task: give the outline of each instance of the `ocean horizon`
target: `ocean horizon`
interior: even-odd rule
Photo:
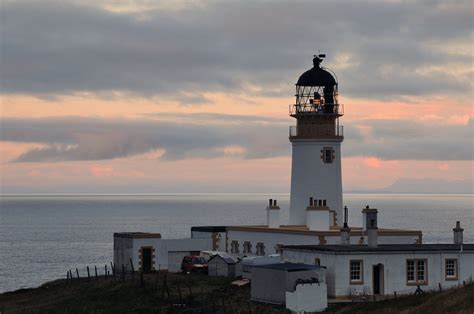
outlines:
[[[191,226],[208,225],[256,225],[265,223],[265,208],[269,197],[278,199],[282,210],[282,223],[288,220],[289,193],[210,193],[110,194],[16,194],[0,195],[0,293],[17,289],[35,287],[52,280],[66,277],[66,270],[78,268],[82,275],[87,267],[98,266],[99,270],[112,261],[113,249],[113,233],[130,231],[159,232],[165,238],[189,238]],[[474,221],[473,194],[456,194],[344,193],[344,202],[349,208],[349,225],[360,226],[362,219],[361,210],[366,204],[379,209],[379,227],[422,230],[424,243],[452,243],[452,229],[458,219],[465,230],[464,237],[466,243],[474,243]]]

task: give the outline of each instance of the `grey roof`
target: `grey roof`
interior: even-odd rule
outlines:
[[[381,244],[376,247],[370,247],[366,245],[288,245],[281,247],[284,249],[294,250],[311,251],[334,252],[435,252],[454,251],[456,252],[461,251],[461,245],[455,244]],[[474,251],[474,244],[462,244],[462,251]]]
[[[216,258],[220,258],[221,259],[228,264],[235,264],[239,262],[240,261],[236,259],[231,256],[226,256],[228,255],[223,256],[219,254],[216,254],[209,259],[208,263],[212,260]]]
[[[117,232],[113,234],[113,237],[122,238],[161,238],[161,234],[159,233],[139,232]]]
[[[279,270],[283,270],[289,272],[301,271],[312,270],[320,269],[321,267],[318,266],[299,263],[292,263],[286,262],[284,263],[267,264],[263,265],[256,265],[252,266],[255,268],[272,269]]]
[[[226,230],[226,226],[193,226],[192,228],[191,226],[191,231],[210,232],[225,232]]]

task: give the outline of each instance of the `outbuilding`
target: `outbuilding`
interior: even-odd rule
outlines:
[[[230,255],[221,253],[213,256],[209,259],[208,264],[208,276],[217,276],[234,278],[242,275],[242,265],[241,260],[234,257]]]
[[[325,286],[325,269],[318,266],[299,263],[287,263],[281,263],[262,265],[256,265],[252,267],[251,298],[254,301],[277,304],[285,304],[286,300],[286,292],[295,292],[297,284],[311,283]]]

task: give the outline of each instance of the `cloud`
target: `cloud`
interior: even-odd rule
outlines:
[[[146,97],[156,96],[180,99],[187,105],[209,101],[201,95],[205,91],[245,90],[249,84],[263,87],[258,93],[264,95],[290,95],[297,77],[311,65],[311,54],[320,49],[329,54],[325,65],[338,67],[338,62],[345,61],[337,72],[341,85],[341,92],[346,95],[367,98],[382,98],[435,93],[460,93],[472,90],[471,76],[472,54],[461,53],[467,49],[445,50],[446,45],[455,44],[459,47],[470,47],[473,39],[472,22],[472,2],[416,1],[405,2],[381,1],[301,1],[296,4],[284,1],[266,2],[226,2],[210,1],[205,3],[171,6],[169,1],[154,5],[149,1],[143,1],[135,7],[131,1],[8,1],[2,5],[1,22],[2,34],[0,62],[2,68],[1,87],[2,93],[26,93],[43,97],[87,91],[99,94],[109,91],[123,91]],[[463,70],[454,71],[453,63]]]
[[[269,118],[262,119],[256,116],[229,115],[199,113],[197,114],[185,114],[186,120],[179,122],[169,122],[151,118],[133,119],[106,119],[75,117],[43,118],[4,118],[0,120],[1,125],[0,140],[5,141],[25,143],[41,143],[40,147],[29,149],[13,161],[18,162],[41,162],[114,159],[143,154],[159,150],[165,151],[158,157],[167,160],[196,158],[236,157],[245,158],[267,158],[290,155],[291,146],[288,142],[288,123],[276,118],[273,122]],[[385,160],[403,159],[408,160],[473,160],[471,136],[474,123],[470,120],[469,125],[437,125],[406,120],[364,120],[359,122],[345,126],[345,141],[343,145],[343,156],[370,156]]]
[[[470,119],[467,125],[459,124],[449,124],[425,122],[417,122],[410,120],[365,120],[359,121],[352,126],[360,134],[362,138],[354,141],[348,140],[344,147],[344,152],[349,155],[364,156],[374,156],[386,160],[408,159],[423,160],[472,160],[474,156],[474,152],[472,148],[472,136],[474,129],[473,119]]]

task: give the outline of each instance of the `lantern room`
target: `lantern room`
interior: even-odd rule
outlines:
[[[297,125],[290,127],[290,139],[295,138],[337,138],[342,139],[343,135],[343,128],[339,124],[339,119],[343,114],[343,106],[338,103],[338,83],[334,73],[327,69],[322,67],[321,64],[326,55],[320,54],[313,57],[313,67],[301,75],[296,84],[296,100],[295,104],[290,105],[290,116],[297,118]]]
[[[321,64],[325,55],[324,54],[314,55],[313,64],[313,68],[303,73],[299,78],[296,84],[296,103],[290,106],[290,115],[294,116],[300,114],[328,114],[341,116],[343,112],[342,107],[338,103],[338,83],[334,76],[325,68],[321,67]]]

